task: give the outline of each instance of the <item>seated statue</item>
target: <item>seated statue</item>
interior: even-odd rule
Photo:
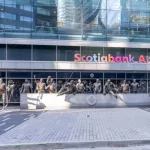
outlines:
[[[110,79],[109,78],[104,86],[103,93],[105,96],[107,93],[112,95],[116,98],[117,98],[117,94],[115,94],[117,91],[116,86],[112,83]]]
[[[101,93],[102,89],[102,85],[100,80],[98,79],[97,79],[93,86],[94,92],[94,94]]]
[[[32,91],[32,87],[28,80],[26,78],[25,83],[22,84],[21,92],[24,93],[31,93]]]
[[[129,93],[129,83],[128,85],[125,79],[121,85],[121,89],[122,93]]]
[[[69,81],[71,82],[65,82],[64,86],[62,86],[62,87],[58,93],[57,97],[58,96],[66,94],[70,94],[73,93],[75,89],[74,80]]]

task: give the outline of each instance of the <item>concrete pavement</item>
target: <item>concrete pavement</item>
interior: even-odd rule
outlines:
[[[49,148],[71,148],[75,147],[80,148],[85,148],[92,147],[90,148],[101,147],[126,147],[134,145],[139,145],[150,144],[150,115],[149,108],[144,110],[139,108],[117,108],[112,109],[82,109],[55,111],[18,111],[0,111],[0,149],[6,146],[11,145],[19,147],[23,145],[31,147],[38,146],[34,144],[41,144],[37,147],[43,146],[48,149]]]

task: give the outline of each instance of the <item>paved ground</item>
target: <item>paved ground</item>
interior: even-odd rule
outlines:
[[[75,149],[62,149],[65,150],[150,150],[150,146],[131,146],[133,147],[128,147],[116,148],[118,147],[112,148],[103,148],[105,147],[101,148],[89,148]],[[61,149],[56,149],[59,150]]]
[[[86,142],[109,141],[119,141],[146,140],[150,140],[150,108],[143,109],[137,108],[119,108],[117,109],[88,109],[56,111],[22,111],[0,111],[0,145],[5,145],[12,144],[16,145],[18,144],[47,143],[55,143]],[[131,150],[129,149],[123,149],[126,150]],[[111,148],[110,150],[115,150]]]

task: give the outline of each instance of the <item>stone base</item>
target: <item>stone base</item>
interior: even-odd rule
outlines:
[[[53,110],[62,109],[81,108],[86,108],[84,107],[91,108],[111,107],[122,107],[141,106],[145,106],[150,105],[150,99],[149,94],[118,94],[118,98],[117,99],[113,97],[114,96],[108,94],[104,96],[103,94],[78,94],[74,95],[70,94],[67,95],[57,96],[57,94],[21,94],[20,105],[21,109],[46,109]]]

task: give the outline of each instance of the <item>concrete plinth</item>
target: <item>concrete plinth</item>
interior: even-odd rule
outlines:
[[[21,109],[47,109],[54,110],[61,109],[80,108],[86,108],[84,107],[90,108],[111,107],[121,107],[140,106],[146,106],[150,105],[150,99],[149,94],[118,94],[118,98],[117,99],[111,95],[107,94],[108,95],[98,94],[78,94],[74,95],[70,94],[67,95],[57,96],[57,94],[21,94],[21,98],[20,103]]]

